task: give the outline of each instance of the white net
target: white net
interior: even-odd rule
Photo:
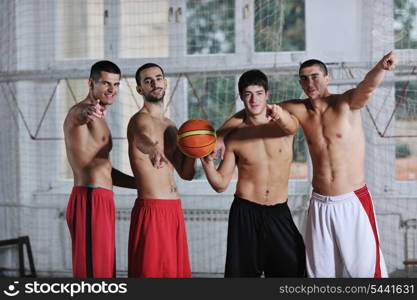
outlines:
[[[67,162],[63,140],[62,123],[69,108],[87,95],[87,79],[91,65],[101,59],[113,60],[121,68],[123,77],[119,96],[110,109],[107,118],[115,142],[111,156],[113,166],[131,175],[127,151],[126,130],[128,120],[143,104],[135,89],[134,72],[145,62],[156,62],[164,68],[169,80],[169,90],[165,99],[168,115],[179,125],[187,119],[198,117],[210,120],[216,129],[229,116],[242,107],[237,94],[237,80],[243,71],[258,67],[269,75],[272,102],[303,97],[296,75],[299,61],[310,58],[307,41],[313,43],[322,38],[316,29],[306,30],[306,17],[316,13],[305,1],[175,0],[133,1],[76,0],[70,1],[36,0],[14,1],[0,1],[0,84],[2,91],[0,117],[1,128],[0,147],[1,190],[0,197],[0,239],[30,235],[36,263],[40,276],[70,276],[70,241],[63,214],[72,183],[72,173]],[[339,59],[328,61],[332,81],[331,92],[342,92],[356,85],[379,58],[395,44],[400,62],[396,73],[387,75],[385,82],[374,94],[363,114],[367,145],[366,178],[374,194],[384,252],[391,273],[403,269],[405,243],[401,221],[412,218],[417,211],[416,197],[417,169],[417,65],[415,1],[384,1],[373,1],[373,9],[361,7],[363,15],[372,15],[363,28],[375,45],[363,59],[344,63]],[[197,276],[222,276],[224,267],[227,215],[234,188],[222,195],[213,194],[200,168],[196,178],[192,183],[181,183],[193,272]],[[302,229],[308,198],[310,173],[308,154],[301,129],[294,140],[294,158],[291,173],[289,202],[297,225]],[[129,218],[135,195],[134,191],[116,190],[117,216],[117,266],[119,275],[125,276],[127,266],[126,253]],[[0,249],[0,265],[12,270],[16,265],[16,254]],[[391,26],[392,35],[388,33],[384,26]]]

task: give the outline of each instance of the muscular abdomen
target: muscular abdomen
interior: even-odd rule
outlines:
[[[238,166],[239,172],[238,183],[236,189],[236,194],[240,197],[260,204],[269,205],[286,202],[288,195],[288,182],[292,157],[292,137],[286,137],[288,138],[262,139],[246,143],[239,144],[238,159]]]
[[[79,166],[72,166],[73,171],[74,175],[74,184],[77,186],[96,186],[105,188],[112,189],[112,179],[111,175],[112,167],[108,159],[95,159],[89,164],[83,167]]]
[[[109,158],[109,154],[111,146],[111,139],[107,127],[103,127],[98,134],[94,134],[86,128],[77,128],[71,131],[68,131],[66,137],[66,150],[68,159],[74,175],[74,184],[77,186],[95,186],[112,189],[112,179],[111,175],[112,167]]]
[[[143,198],[164,199],[178,199],[179,196],[173,175],[173,166],[169,163],[159,169],[155,168],[151,163],[149,157],[133,147],[133,149],[129,149],[130,164],[135,178],[139,196]]]
[[[348,130],[343,130],[339,135],[337,130],[326,132],[321,145],[317,142],[308,143],[312,159],[313,167],[313,189],[318,193],[324,195],[338,195],[350,192],[362,187],[365,183],[364,176],[364,166],[365,144],[363,132],[360,124],[356,124]]]

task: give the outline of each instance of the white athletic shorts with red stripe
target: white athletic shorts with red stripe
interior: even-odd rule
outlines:
[[[362,277],[387,277],[387,271],[380,247],[376,220],[371,197],[366,186],[355,191],[337,196],[324,196],[313,192],[311,197],[307,221],[307,228],[305,241],[307,262],[307,277],[351,277],[355,278]]]

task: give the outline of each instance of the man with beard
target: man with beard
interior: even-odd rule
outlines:
[[[104,117],[108,106],[113,103],[119,89],[121,73],[117,65],[109,61],[99,61],[92,66],[89,81],[89,93],[85,99],[72,107],[67,115],[63,126],[67,156],[74,175],[74,184],[66,212],[67,221],[72,240],[72,264],[74,277],[115,277],[115,208],[112,189],[113,185],[132,188],[136,188],[134,178],[126,175],[113,168],[109,159],[112,143],[111,135]]]
[[[189,181],[193,178],[195,170],[195,159],[189,158],[180,152],[176,141],[177,129],[174,123],[164,116],[163,100],[167,86],[167,81],[161,67],[151,62],[140,67],[136,72],[137,92],[144,98],[144,106],[130,120],[127,131],[130,162],[138,190],[138,197],[132,210],[129,238],[128,263],[128,277],[191,277],[185,226],[181,203],[173,175],[174,168],[182,178]]]

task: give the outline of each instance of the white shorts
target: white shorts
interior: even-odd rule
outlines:
[[[387,277],[387,271],[380,247],[376,220],[371,197],[366,186],[353,192],[336,196],[325,196],[312,192],[307,220],[307,228],[305,241],[307,262],[307,277]]]

